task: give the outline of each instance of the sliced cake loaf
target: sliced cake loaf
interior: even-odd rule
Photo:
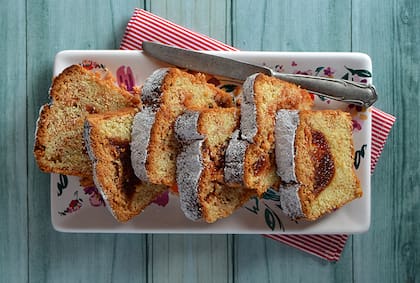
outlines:
[[[93,163],[93,178],[96,186],[101,193],[108,207],[116,219],[122,222],[127,221],[141,212],[154,200],[167,189],[164,185],[154,185],[142,183],[134,174],[131,164],[130,155],[130,146],[132,125],[134,117],[138,110],[135,108],[126,108],[119,111],[88,115],[85,122],[84,133],[88,153]]]
[[[157,184],[164,184],[168,186],[176,186],[176,157],[179,146],[174,134],[174,124],[177,117],[187,109],[194,108],[212,108],[228,106],[232,106],[232,97],[225,92],[206,82],[204,75],[200,74],[193,75],[175,68],[164,68],[155,71],[145,82],[143,86],[141,95],[143,104],[142,110],[136,115],[133,128],[131,149],[132,151],[132,161],[135,173],[141,180]]]
[[[362,196],[362,190],[354,168],[354,154],[352,132],[352,123],[350,113],[338,110],[308,111],[297,111],[281,110],[276,114],[275,135],[277,173],[282,179],[279,191],[281,197],[280,201],[282,210],[293,219],[315,220],[321,216],[334,210],[353,200]]]
[[[225,151],[232,133],[239,127],[239,108],[220,108],[198,111],[189,110],[177,118],[175,125],[175,133],[183,147],[177,157],[177,164],[176,176],[182,210],[189,219],[196,220],[203,219],[207,222],[211,223],[221,218],[231,215],[237,208],[242,206],[256,192],[242,187],[231,187],[225,184],[224,176]]]
[[[129,107],[139,106],[139,99],[115,84],[115,80],[109,74],[104,78],[78,65],[72,65],[64,70],[60,75],[54,78],[50,92],[51,103],[42,106],[37,124],[37,128],[35,136],[34,155],[41,171],[80,176],[88,176],[92,174],[91,163],[85,149],[83,138],[83,124],[86,116],[90,113],[99,113]]]
[[[227,176],[234,176],[235,178],[225,180],[229,183],[239,183],[257,191],[258,195],[262,195],[269,187],[278,187],[280,180],[276,173],[275,158],[274,150],[275,146],[274,139],[274,132],[275,114],[280,109],[310,109],[313,105],[313,101],[312,97],[306,90],[302,89],[296,85],[285,82],[278,79],[261,74],[254,74],[245,81],[243,87],[243,100],[241,104],[241,136],[231,140],[230,148],[236,149],[234,152],[228,151],[227,155],[231,170],[227,168]],[[246,140],[245,149],[244,148],[244,143],[240,140]]]

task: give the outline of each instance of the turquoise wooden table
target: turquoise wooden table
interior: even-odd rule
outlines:
[[[420,2],[416,0],[396,1],[327,0],[317,1],[252,1],[248,0],[186,1],[109,1],[16,1],[1,1],[0,18],[1,41],[0,46],[0,156],[2,167],[0,174],[0,282],[296,282],[420,282],[420,165],[420,120],[418,115],[420,107]],[[54,231],[51,225],[50,214],[49,175],[39,172],[32,155],[34,129],[39,107],[49,99],[47,95],[51,80],[54,55],[63,49],[117,49],[125,27],[135,7],[143,8],[175,22],[244,50],[311,51],[361,51],[369,54],[373,61],[374,81],[380,95],[376,106],[396,116],[397,120],[372,179],[372,225],[368,233],[351,236],[339,261],[334,264],[258,235],[217,235],[67,234]]]

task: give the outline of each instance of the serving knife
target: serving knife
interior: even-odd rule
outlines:
[[[154,42],[143,42],[142,47],[145,53],[155,58],[173,65],[184,68],[205,73],[222,76],[238,80],[243,81],[249,76],[255,73],[261,73],[278,78],[282,80],[296,84],[308,90],[312,93],[335,100],[361,105],[367,107],[371,106],[377,99],[377,94],[375,88],[372,84],[363,84],[341,79],[336,79],[298,74],[288,74],[276,72],[267,67],[252,64],[224,57],[175,47]]]

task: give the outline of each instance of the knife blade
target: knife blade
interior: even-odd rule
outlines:
[[[303,88],[308,90],[312,93],[335,100],[350,103],[361,105],[367,107],[371,106],[377,99],[377,95],[375,87],[371,84],[363,84],[341,79],[336,79],[321,77],[296,74],[288,74],[275,72],[269,68],[248,63],[224,57],[201,52],[194,51],[166,45],[154,42],[143,42],[142,46],[144,53],[155,58],[173,65],[184,68],[205,73],[227,77],[243,81],[249,76],[255,73],[262,73],[266,75],[275,77],[285,81],[299,85]]]

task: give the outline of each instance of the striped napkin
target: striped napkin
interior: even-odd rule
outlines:
[[[192,31],[174,23],[141,9],[136,8],[128,24],[119,49],[137,50],[141,48],[142,41],[154,41],[187,49],[198,50],[210,50],[237,51],[238,49],[206,36]],[[286,244],[322,258],[332,261],[338,261],[349,235],[272,235],[264,235],[264,236]],[[396,118],[376,108],[372,107],[372,132],[371,171],[372,173],[382,151],[389,133]]]

